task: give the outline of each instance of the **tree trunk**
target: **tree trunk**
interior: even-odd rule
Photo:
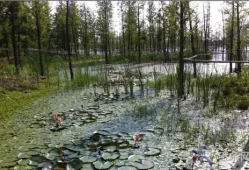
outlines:
[[[106,8],[108,7],[105,6],[105,19],[104,17],[105,21],[104,20],[105,24],[105,31],[104,29],[105,33],[105,41],[104,39],[105,43],[104,42],[105,46],[105,48],[104,46],[105,50],[105,63],[108,64],[109,64],[108,51],[108,30],[107,15],[107,9]]]
[[[40,21],[39,14],[40,16],[40,12],[41,11],[36,11],[40,9],[39,8],[38,6],[38,9],[34,9],[37,10],[35,11],[36,25],[37,41],[38,45],[37,43],[39,51],[39,57],[40,71],[40,75],[43,76],[44,76],[44,69],[42,56],[41,49],[42,49],[41,46],[41,36],[40,25]],[[39,5],[39,1],[37,2],[38,4]]]
[[[10,9],[11,7],[11,13],[12,13],[10,18],[11,22],[12,30],[12,46],[14,55],[15,67],[15,73],[18,74],[19,74],[19,70],[20,66],[18,52],[16,41],[16,16],[15,5],[14,3],[16,2],[12,2]]]
[[[67,5],[66,18],[66,36],[67,42],[66,40],[67,44],[67,50],[69,66],[70,76],[72,80],[74,77],[72,65],[71,53],[70,46],[70,41],[69,26],[69,15],[70,15],[69,11],[70,13],[69,8],[69,1],[67,1]]]
[[[232,62],[231,62],[233,59],[233,44],[234,30],[233,31],[234,27],[234,1],[232,1],[232,18],[231,25],[230,40],[230,60],[229,58],[230,62],[230,73],[232,73]]]
[[[188,5],[189,10],[188,8],[188,14],[190,27],[191,38],[190,36],[191,40],[191,44],[192,54],[193,56],[197,53],[195,51],[194,40],[194,34],[192,26],[192,22],[190,8]]]
[[[141,63],[141,51],[140,38],[140,22],[139,17],[140,13],[139,4],[138,5],[138,17],[137,15],[138,21],[138,63]]]
[[[180,45],[179,62],[179,69],[178,73],[179,83],[178,95],[179,97],[183,97],[184,93],[184,59],[183,61],[184,56],[183,52],[184,48],[184,5],[182,1],[180,1],[180,28],[179,32],[180,38]]]
[[[240,44],[241,44],[240,39],[240,22],[239,7],[239,3],[237,0],[236,4],[237,2],[237,51],[238,61],[241,61]],[[238,70],[236,71],[241,72],[241,63],[238,63]]]

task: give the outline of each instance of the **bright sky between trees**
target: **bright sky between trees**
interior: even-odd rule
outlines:
[[[224,1],[210,1],[210,7],[211,17],[210,21],[211,31],[213,32],[217,30],[218,29],[222,29],[222,18],[221,11],[222,9],[225,5]],[[118,8],[118,4],[117,6],[118,1],[112,1],[113,5],[113,27],[116,32],[120,32],[121,30],[121,21],[120,14]],[[199,17],[202,23],[203,15],[203,2],[208,2],[206,1],[191,1],[192,8],[193,7],[198,9]],[[88,6],[94,11],[97,12],[98,7],[97,6],[97,2],[95,1],[78,1],[77,3],[80,5],[84,3]],[[50,1],[50,3],[52,7],[52,12],[55,12],[55,9],[58,3],[58,1]],[[146,18],[147,5],[145,7],[144,14],[141,14],[145,16]],[[154,0],[155,4],[159,4],[161,2],[159,1],[155,1]],[[248,7],[248,2],[247,5]]]

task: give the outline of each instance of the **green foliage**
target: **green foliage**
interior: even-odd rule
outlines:
[[[74,79],[72,81],[72,85],[73,87],[88,86],[92,84],[97,83],[99,79],[98,78],[98,77],[94,75],[90,75],[89,72],[88,68],[86,67],[83,73],[82,68],[79,68],[76,70]]]
[[[149,116],[156,113],[156,108],[152,105],[154,104],[149,104],[149,101],[146,99],[144,99],[140,101],[132,100],[131,101],[131,105],[133,109],[133,115],[138,118],[140,118],[144,116]]]

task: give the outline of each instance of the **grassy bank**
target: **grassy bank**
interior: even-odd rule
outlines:
[[[35,84],[30,81],[25,81],[21,79],[15,79],[14,81],[12,76],[12,80],[10,83],[10,78],[5,78],[5,82],[1,81],[0,90],[0,117],[6,117],[11,116],[14,112],[31,103],[37,99],[41,97],[45,97],[53,92],[57,89],[57,85],[52,85],[48,87],[45,81],[45,80]]]

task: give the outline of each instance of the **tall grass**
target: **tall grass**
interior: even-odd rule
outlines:
[[[99,77],[95,75],[91,75],[89,72],[89,68],[87,67],[83,68],[83,69],[80,67],[75,69],[75,75],[73,80],[72,81],[72,86],[75,87],[88,87],[92,84],[97,83],[99,81]]]

